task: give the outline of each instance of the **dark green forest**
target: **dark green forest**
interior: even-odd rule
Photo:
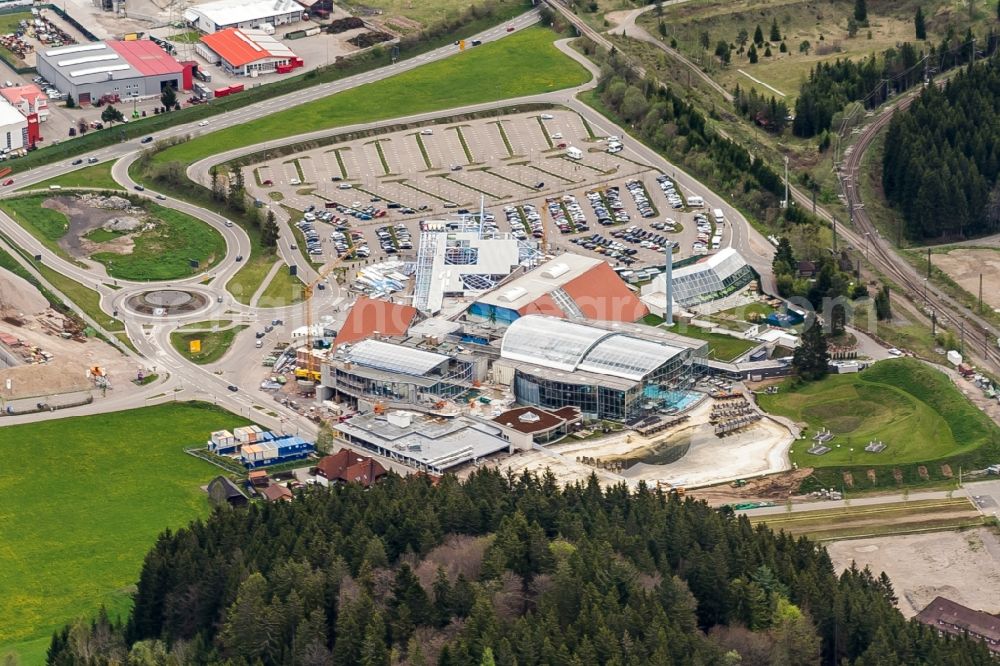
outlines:
[[[603,490],[596,480],[561,488],[553,476],[504,476],[494,471],[479,471],[464,483],[447,476],[435,487],[427,477],[391,477],[368,491],[357,485],[307,490],[292,502],[218,511],[207,520],[161,536],[145,560],[130,617],[121,625],[103,615],[55,633],[48,664],[101,666],[113,664],[350,665],[643,666],[652,664],[926,666],[995,664],[984,646],[962,639],[938,638],[935,631],[905,620],[896,609],[890,580],[854,568],[837,577],[825,550],[807,540],[774,533],[730,512],[642,487],[631,493],[623,485]]]
[[[960,37],[952,32],[937,45],[919,53],[914,45],[907,43],[861,60],[838,59],[832,63],[819,63],[801,87],[795,106],[795,117],[791,127],[794,135],[807,138],[818,135],[827,130],[839,130],[831,125],[835,115],[851,102],[860,102],[868,109],[873,109],[886,102],[893,95],[899,94],[937,74],[970,62],[973,56],[973,43],[978,44],[979,57],[990,56],[996,51],[1000,38],[992,29],[975,43],[971,31]]]
[[[941,90],[930,86],[905,111],[893,116],[886,138],[882,169],[883,188],[888,201],[902,213],[907,238],[915,239],[961,238],[996,232],[1000,226],[1000,74],[992,60],[960,73]]]

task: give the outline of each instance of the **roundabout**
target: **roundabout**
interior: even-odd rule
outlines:
[[[197,291],[177,289],[157,289],[137,293],[125,298],[124,305],[126,309],[137,314],[159,316],[180,316],[187,315],[200,311],[210,303],[210,298],[205,294]]]

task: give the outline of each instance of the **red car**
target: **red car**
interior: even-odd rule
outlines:
[[[263,186],[268,186],[268,187],[273,185],[273,181],[269,179],[265,180],[262,183]]]
[[[508,32],[512,32],[514,31],[514,27],[512,26],[508,26],[506,30]]]
[[[13,184],[14,182],[15,181],[11,178],[7,179],[3,182],[4,187],[5,186],[8,186]]]
[[[565,149],[567,146],[567,144],[565,143],[560,143],[556,146],[560,149]]]

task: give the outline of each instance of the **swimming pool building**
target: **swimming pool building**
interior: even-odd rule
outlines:
[[[548,316],[527,315],[513,321],[502,338],[500,357],[493,365],[494,381],[512,386],[517,403],[550,409],[577,406],[584,417],[627,422],[634,422],[658,413],[675,413],[694,401],[697,395],[690,390],[707,351],[707,343],[646,326],[616,322],[590,322],[586,324]]]

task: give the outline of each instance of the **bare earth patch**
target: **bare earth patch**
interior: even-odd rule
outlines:
[[[1000,587],[1000,539],[994,529],[985,527],[963,531],[869,538],[833,542],[826,545],[835,568],[839,571],[847,568],[853,559],[860,569],[868,565],[876,575],[883,571],[890,577],[899,600],[898,606],[905,616],[913,617],[936,596],[944,596],[965,605],[991,613],[1000,612],[1000,596],[996,592]]]
[[[979,275],[983,275],[983,302],[993,308],[1000,308],[1000,250],[992,249],[971,249],[959,248],[944,254],[932,254],[932,263],[944,272],[970,295],[979,295]]]

